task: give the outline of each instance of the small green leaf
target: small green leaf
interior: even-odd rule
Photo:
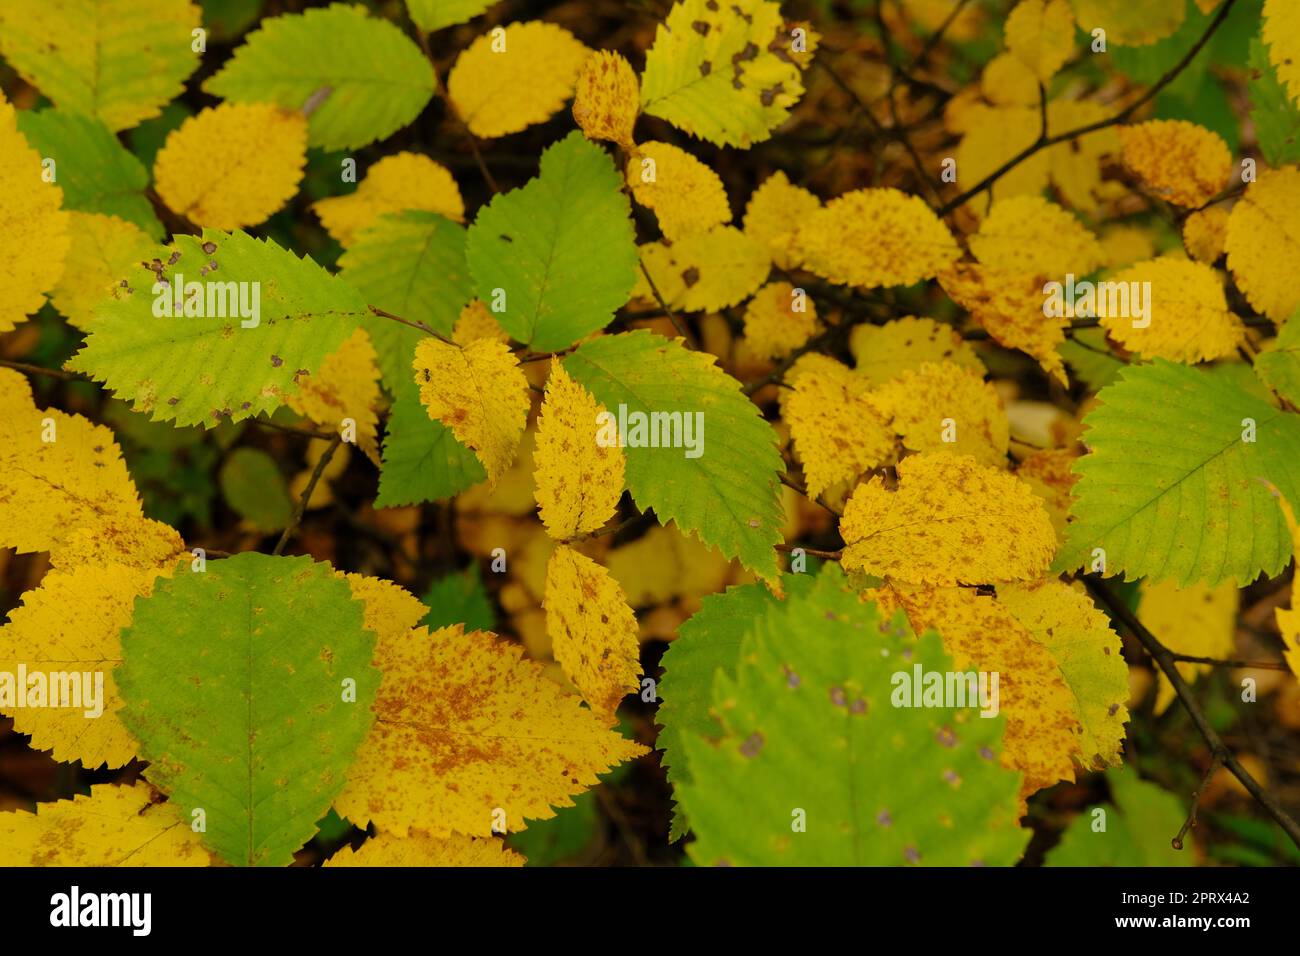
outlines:
[[[495,197],[479,214],[469,233],[466,255],[479,298],[491,307],[500,325],[517,340],[542,351],[561,350],[609,323],[615,311],[628,301],[637,276],[637,257],[629,201],[622,190],[622,180],[606,151],[575,132],[542,153],[540,175],[521,188]],[[504,295],[504,311],[496,308]]]
[[[1046,854],[1045,866],[1098,867],[1182,867],[1195,865],[1194,851],[1189,848],[1179,851],[1172,848],[1170,841],[1179,830],[1188,812],[1176,797],[1154,784],[1141,780],[1132,767],[1109,770],[1106,775],[1114,805],[1110,807],[1088,808],[1076,816],[1062,836],[1061,841]]]
[[[1250,117],[1255,129],[1260,149],[1269,165],[1276,167],[1300,161],[1300,110],[1279,82],[1264,43],[1257,39],[1251,41],[1249,65],[1250,69],[1248,89],[1251,106]]]
[[[413,378],[410,382],[399,385],[386,427],[376,507],[391,507],[445,500],[486,479],[486,473],[474,452],[457,441],[450,429],[440,422],[431,420],[419,397]]]
[[[231,453],[221,467],[219,481],[225,500],[234,511],[264,534],[282,529],[288,522],[294,508],[285,481],[274,458],[263,450],[241,446]]]
[[[479,566],[475,563],[463,571],[448,574],[433,582],[421,601],[430,610],[420,624],[432,630],[456,624],[463,624],[466,631],[496,631],[495,614],[483,583]]]
[[[411,20],[423,31],[427,33],[465,22],[482,13],[495,4],[498,0],[406,0],[406,4]]]

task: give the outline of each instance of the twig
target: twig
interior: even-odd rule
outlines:
[[[919,69],[925,62],[970,0],[958,0],[954,7],[937,29],[927,40],[922,48],[907,69],[909,73]]]
[[[826,560],[837,561],[841,560],[842,556],[842,551],[830,551],[822,550],[801,546],[795,546],[779,543],[775,545],[776,550],[788,553],[791,553],[797,550],[803,552],[807,555]]]
[[[66,381],[92,381],[89,377],[80,373],[59,369],[53,369],[17,361],[0,358],[0,366],[11,368],[29,374],[46,376]]]
[[[1248,772],[1228,749],[1198,705],[1189,687],[1178,670],[1174,654],[1154,636],[1121,599],[1116,596],[1104,582],[1092,576],[1086,576],[1084,580],[1090,592],[1106,606],[1113,618],[1121,623],[1141,643],[1163,672],[1214,756],[1241,782],[1244,787],[1289,836],[1296,845],[1300,848],[1300,826],[1265,788]],[[1231,0],[1225,6],[1233,5]]]
[[[341,433],[334,435],[315,467],[311,476],[298,501],[289,521],[272,553],[277,556],[281,555],[288,541],[300,523],[316,486],[342,440]]]
[[[778,479],[780,483],[796,492],[806,499],[820,506],[834,517],[838,518],[842,515],[819,497],[815,498],[811,497],[805,487],[796,482],[787,475],[782,473],[778,473]]]
[[[665,313],[677,334],[682,338],[688,347],[693,348],[686,330],[674,312],[668,305],[650,274],[643,260],[638,257],[638,261],[641,271],[647,282],[654,297]]]
[[[1189,829],[1195,826],[1199,807],[1199,802],[1209,783],[1214,774],[1222,765],[1220,757],[1216,754],[1213,758],[1202,779],[1200,786],[1192,794],[1192,801],[1189,813],[1177,834],[1171,841],[1171,846],[1176,850],[1182,850],[1184,846],[1183,839]]]
[[[432,336],[447,344],[459,348],[462,347],[451,339],[422,322],[409,320],[388,312],[373,305],[367,305],[368,310],[375,315],[403,324]]]
[[[1226,18],[1237,0],[1226,0],[1203,34],[1181,59],[1153,85],[1146,90],[1141,96],[1115,115],[1053,136],[1042,136],[973,186],[946,203],[938,211],[939,216],[944,216],[963,205],[972,198],[989,188],[1008,172],[1043,149],[1127,121],[1137,109],[1153,99],[1160,91],[1173,82],[1204,47]]]
[[[247,421],[257,426],[319,440],[329,440],[334,437],[332,433],[317,430],[302,426],[278,423],[268,419],[252,418]]]
[[[1190,663],[1221,667],[1243,669],[1261,669],[1266,670],[1289,671],[1288,665],[1279,661],[1261,661],[1226,659],[1219,659],[1182,654],[1170,651],[1170,657],[1178,663]]]

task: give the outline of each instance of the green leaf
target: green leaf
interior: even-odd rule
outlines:
[[[564,360],[565,369],[616,417],[625,405],[629,423],[634,413],[703,413],[701,455],[689,458],[681,448],[627,446],[626,482],[635,502],[642,510],[653,509],[662,525],[675,520],[681,530],[720,550],[726,558],[738,557],[744,566],[770,582],[778,578],[775,546],[782,538],[783,513],[778,476],[781,463],[774,432],[742,390],[740,384],[716,366],[714,356],[686,349],[678,342],[643,330],[599,337],[581,346]]]
[[[285,528],[294,508],[285,481],[274,458],[263,450],[247,447],[241,447],[234,450],[222,465],[219,475],[219,481],[225,500],[234,511],[260,531],[267,534]]]
[[[456,440],[451,430],[440,422],[431,420],[419,397],[413,378],[398,388],[386,427],[376,507],[393,507],[445,500],[486,479],[486,473],[474,452]]]
[[[1300,403],[1300,310],[1296,311],[1281,327],[1276,338],[1255,358],[1254,369],[1259,378],[1269,387],[1293,404]]]
[[[628,301],[637,276],[637,258],[629,201],[622,191],[622,180],[607,152],[575,132],[542,153],[540,175],[521,188],[495,197],[479,214],[469,232],[466,255],[480,299],[491,306],[500,325],[517,340],[543,352],[563,349],[610,322],[615,311]],[[496,312],[497,290],[505,292],[505,311]]]
[[[1250,48],[1248,91],[1251,105],[1250,118],[1255,127],[1259,147],[1268,163],[1275,167],[1300,161],[1300,111],[1280,83],[1269,57],[1266,45],[1259,40],[1252,40]]]
[[[406,0],[406,5],[411,19],[422,31],[429,33],[446,27],[463,23],[482,13],[495,4],[498,0]]]
[[[201,0],[204,24],[211,34],[213,38],[221,42],[231,42],[256,22],[261,12],[261,0]]]
[[[697,864],[816,866],[1010,865],[1018,859],[1030,834],[1017,826],[1020,774],[1003,768],[998,760],[1005,717],[981,718],[969,709],[891,707],[895,672],[947,672],[952,664],[934,632],[916,640],[898,618],[892,628],[873,603],[863,603],[834,566],[827,567],[809,592],[769,606],[754,622],[743,641],[734,677],[722,672],[714,678],[712,701],[724,729],[719,739],[692,733],[685,740],[691,778],[676,789],[697,839],[687,849]]]
[[[1094,830],[1094,808],[1087,809],[1076,816],[1064,833],[1059,844],[1047,852],[1045,866],[1099,867],[1104,866],[1159,867],[1179,867],[1195,865],[1194,852],[1190,849],[1174,850],[1169,841],[1183,824],[1187,810],[1176,797],[1154,784],[1141,780],[1133,768],[1111,769],[1106,775],[1114,806],[1105,809],[1105,830]]]
[[[761,583],[729,587],[724,593],[704,596],[699,611],[679,626],[677,639],[670,643],[661,663],[665,671],[657,692],[661,700],[656,719],[662,728],[657,739],[657,748],[663,752],[661,763],[674,790],[691,779],[684,743],[688,735],[718,736],[722,730],[710,711],[715,672],[734,679],[744,635],[762,613],[777,601]],[[811,575],[791,575],[782,578],[789,598],[809,592],[815,579]],[[674,842],[686,834],[689,827],[680,805],[673,810],[669,839]]]
[[[482,580],[479,566],[473,563],[466,570],[448,574],[433,582],[421,601],[430,610],[420,624],[431,631],[456,624],[463,624],[466,631],[495,631],[496,626],[495,615]]]
[[[272,102],[289,109],[301,109],[313,95],[328,88],[330,93],[310,115],[308,145],[332,149],[353,149],[383,139],[412,122],[426,106],[435,89],[434,71],[417,46],[392,23],[367,15],[363,7],[335,4],[328,7],[266,19],[203,86],[204,92],[238,102]]]
[[[63,192],[65,209],[116,216],[138,226],[157,242],[163,238],[164,231],[144,193],[149,177],[144,167],[101,122],[89,116],[49,109],[36,111],[24,110],[17,113],[19,129],[41,156],[55,160],[56,181]]]
[[[1127,364],[1110,353],[1105,331],[1100,329],[1077,329],[1059,346],[1058,351],[1080,381],[1091,390],[1097,390],[1112,382]]]
[[[1223,375],[1159,360],[1151,364],[1128,367],[1118,382],[1099,392],[1100,406],[1086,417],[1084,439],[1091,451],[1074,466],[1079,475],[1065,543],[1055,562],[1056,571],[1071,571],[1094,562],[1094,549],[1105,549],[1105,574],[1176,580],[1181,587],[1199,580],[1212,586],[1228,578],[1245,587],[1261,573],[1278,574],[1291,558],[1291,542],[1281,513],[1262,480],[1273,483],[1288,500],[1300,500],[1300,420],[1255,397]],[[1255,441],[1243,440],[1253,422]]]
[[[173,247],[158,247],[153,255],[163,264],[164,282],[202,283],[205,310],[228,312],[229,317],[155,316],[156,301],[171,302],[170,292],[154,292],[155,274],[142,264],[132,268],[127,289],[113,288],[113,298],[105,299],[83,349],[69,362],[72,368],[88,374],[156,420],[174,420],[179,426],[200,423],[208,427],[272,412],[281,405],[300,370],[315,371],[323,358],[338,348],[366,313],[364,301],[352,288],[311,261],[239,231],[232,233],[206,229],[202,237],[177,235]],[[256,292],[260,313],[255,326],[246,327],[239,309],[214,298],[221,291],[229,304],[242,300],[251,307]],[[174,249],[180,258],[170,264]]]
[[[203,809],[206,824],[205,843],[231,864],[275,866],[290,864],[293,852],[307,843],[341,789],[354,753],[374,719],[370,709],[381,675],[370,665],[376,637],[363,627],[363,604],[353,599],[349,584],[329,568],[306,557],[290,558],[248,553],[209,563],[204,574],[180,569],[173,578],[159,580],[151,597],[137,600],[131,625],[122,632],[123,662],[115,673],[124,703],[121,718],[140,743],[150,781],[166,791],[187,824],[195,810]],[[345,700],[344,681],[355,681],[355,702]]]
[[[466,228],[437,214],[420,210],[382,215],[375,224],[363,230],[339,261],[343,277],[364,297],[367,303],[413,322],[419,322],[449,336],[460,311],[473,295],[465,258]],[[372,315],[362,321],[375,346],[385,388],[396,395],[399,383],[411,380],[415,346],[426,333],[386,318]]]

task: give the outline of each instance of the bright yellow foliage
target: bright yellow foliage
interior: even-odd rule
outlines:
[[[773,264],[782,269],[798,268],[802,265],[804,256],[800,238],[800,231],[814,213],[821,208],[821,202],[812,192],[791,183],[784,172],[778,171],[767,178],[751,196],[743,218],[743,226],[746,233],[764,244],[770,251]]]
[[[801,346],[817,331],[817,314],[814,302],[803,290],[796,290],[789,282],[768,283],[756,293],[747,305],[743,318],[745,339],[756,356],[764,358],[781,358]]]
[[[77,795],[73,799],[39,803],[35,814],[17,810],[0,813],[0,866],[90,867],[209,866],[215,862],[187,821],[182,819],[170,802],[155,802],[156,792],[144,782],[129,786],[106,784],[92,785],[90,795]]]
[[[1159,0],[1073,0],[1074,11],[1079,26],[1086,34],[1099,27],[1106,30],[1108,43],[1125,46],[1146,46],[1172,35],[1182,23],[1185,17],[1187,4],[1181,1]]]
[[[412,831],[403,837],[383,832],[371,837],[357,850],[346,846],[324,863],[325,867],[521,867],[525,864],[525,857],[505,848],[504,841],[493,838],[476,838],[454,833],[444,837],[434,837],[419,831]]]
[[[1073,500],[1072,489],[1079,476],[1071,470],[1078,456],[1072,449],[1044,449],[1028,455],[1020,464],[1015,473],[1023,481],[1043,500],[1059,540],[1064,540],[1068,514]]]
[[[1300,7],[1288,0],[1264,0],[1261,37],[1269,49],[1269,58],[1292,100],[1300,106]]]
[[[654,211],[664,237],[672,241],[694,233],[702,233],[729,222],[732,216],[723,184],[715,172],[690,153],[668,143],[650,142],[639,145],[632,153],[626,166],[626,181],[638,203]]]
[[[628,61],[618,53],[603,50],[594,52],[587,58],[577,78],[573,110],[574,119],[587,137],[594,140],[609,140],[626,147],[633,144],[633,130],[639,111],[640,90],[637,76]]]
[[[509,337],[482,301],[476,298],[472,300],[463,307],[452,331],[452,339],[457,345],[466,346],[480,339],[490,339],[508,344]]]
[[[59,186],[44,181],[41,155],[30,146],[17,128],[15,111],[0,91],[0,263],[0,333],[8,332],[41,307],[45,293],[54,287],[62,274],[70,243],[68,213],[61,209],[63,197]]]
[[[553,362],[538,420],[534,453],[536,498],[543,523],[551,537],[561,541],[599,529],[613,516],[623,489],[627,456],[618,443],[617,422],[606,422],[614,417],[581,384],[575,383],[557,360]]]
[[[1300,222],[1294,212],[1300,205],[1300,168],[1290,166],[1277,170],[1262,171],[1256,182],[1248,186],[1244,196],[1233,208],[1229,221],[1226,241],[1227,263],[1239,287],[1253,307],[1277,323],[1285,321],[1300,304],[1300,284],[1295,282],[1295,276],[1300,275]]]
[[[1037,76],[1031,67],[1013,53],[1007,52],[993,57],[985,66],[981,74],[980,87],[982,93],[990,102],[998,106],[1017,107],[1037,106],[1039,99],[1039,86]]]
[[[1066,0],[1020,0],[1007,18],[1003,27],[1007,48],[1031,70],[1045,84],[1070,57],[1074,50],[1075,27],[1073,15]]]
[[[574,92],[575,84],[590,51],[567,30],[550,22],[513,23],[481,36],[460,54],[448,77],[447,90],[453,107],[474,135],[486,138],[504,136],[549,119]]]
[[[1167,256],[1129,267],[1110,278],[1117,283],[1150,283],[1150,315],[1145,319],[1137,318],[1131,303],[1127,315],[1101,315],[1101,323],[1111,337],[1128,349],[1147,357],[1158,357],[1181,362],[1197,362],[1227,357],[1235,354],[1244,337],[1244,328],[1238,317],[1229,310],[1219,274],[1203,263]],[[1149,326],[1134,325],[1149,320]]]
[[[1080,277],[1094,271],[1103,261],[1103,252],[1095,236],[1077,219],[1061,207],[1038,196],[1026,195],[1006,198],[995,202],[976,234],[970,238],[970,249],[983,266],[998,270],[1037,274],[1063,281],[1068,272]]]
[[[1201,126],[1183,120],[1154,120],[1142,124],[1121,126],[1118,130],[1124,164],[1140,179],[1144,187],[1156,197],[1183,207],[1195,207],[1201,205],[1225,189],[1232,171],[1232,158],[1226,143],[1216,134]]]
[[[345,246],[349,246],[359,233],[385,213],[411,209],[436,213],[458,222],[464,220],[464,204],[457,184],[447,168],[421,154],[402,152],[381,158],[370,168],[353,193],[319,200],[312,207],[331,236]]]
[[[807,269],[833,282],[869,288],[912,284],[934,276],[958,257],[960,251],[949,230],[920,197],[889,188],[873,188],[851,192],[834,199],[808,219],[800,233]]]
[[[977,372],[952,363],[927,362],[914,370],[907,370],[872,393],[871,401],[900,437],[905,447],[913,451],[973,456],[979,463],[1005,468],[1010,426],[997,391]]]
[[[750,236],[731,226],[721,226],[706,233],[692,234],[674,243],[671,250],[674,270],[680,276],[685,287],[679,305],[685,312],[716,311],[734,305],[748,297],[762,285],[771,269],[766,247]]]
[[[919,454],[899,462],[897,490],[889,491],[880,475],[858,486],[845,508],[839,527],[845,544],[842,561],[844,568],[909,584],[977,584],[1035,580],[1046,572],[1058,544],[1042,502],[1018,478],[966,456]]]
[[[838,483],[852,480],[893,458],[895,438],[885,419],[868,396],[870,382],[842,364],[824,356],[818,356],[792,383],[793,389],[786,399],[784,414],[805,472],[808,494],[812,499]]]
[[[1213,263],[1224,253],[1230,212],[1221,206],[1213,206],[1190,214],[1183,224],[1182,238],[1187,252],[1195,260],[1208,265]]]
[[[1300,578],[1293,578],[1291,592],[1290,608],[1277,608],[1275,612],[1283,643],[1284,659],[1294,675],[1300,678]],[[1289,502],[1274,490],[1274,494],[1283,513],[1292,541],[1293,554],[1300,563],[1300,527],[1297,523],[1293,510]]]
[[[204,110],[188,119],[168,136],[153,165],[157,192],[170,208],[196,225],[229,231],[262,223],[295,195],[303,175],[307,143],[307,120],[303,115],[273,105],[229,102]]]
[[[1180,654],[1223,659],[1234,656],[1239,592],[1234,581],[1228,580],[1213,589],[1199,583],[1180,589],[1172,579],[1153,584],[1143,581],[1138,615],[1143,624],[1170,650]],[[1158,686],[1155,713],[1163,713],[1177,695],[1163,672],[1157,672]],[[1214,666],[1179,662],[1176,666],[1183,678],[1190,683],[1198,677],[1212,670]]]
[[[907,316],[879,325],[858,325],[850,333],[849,348],[855,359],[855,370],[873,385],[880,385],[895,378],[906,370],[917,369],[925,362],[949,362],[981,373],[985,370],[974,349],[952,326],[926,318]]]
[[[92,213],[70,212],[69,217],[70,244],[64,273],[50,295],[53,305],[76,327],[85,331],[93,324],[95,308],[110,295],[111,287],[122,280],[135,265],[151,256],[154,243],[138,226],[117,217]]]
[[[297,391],[286,396],[287,404],[295,411],[330,432],[341,431],[345,419],[352,419],[356,444],[374,463],[379,464],[378,432],[378,408],[381,400],[376,352],[365,329],[358,328],[337,350],[323,360],[317,374],[297,377]]]
[[[554,551],[547,565],[544,603],[547,631],[551,639],[553,655],[588,703],[596,717],[605,725],[616,724],[616,709],[625,696],[638,690],[640,685],[640,669],[637,620],[618,582],[604,567],[568,546],[560,545]]]
[[[529,411],[528,383],[514,354],[503,343],[489,339],[480,339],[462,348],[430,336],[420,341],[416,348],[414,368],[421,399],[431,418],[442,422],[450,428],[457,439],[474,451],[486,470],[489,482],[495,484],[514,459]]]
[[[359,749],[346,786],[334,804],[339,813],[358,823],[372,821],[382,831],[404,836],[412,828],[442,838],[453,832],[489,837],[497,808],[504,810],[509,831],[525,828],[527,818],[544,819],[554,816],[553,806],[569,806],[571,796],[596,784],[598,775],[620,762],[644,754],[646,749],[604,728],[578,701],[545,676],[543,665],[523,659],[521,648],[484,631],[466,634],[459,625],[430,632],[420,627],[395,640],[380,634],[374,662],[384,676],[373,707],[377,720]]]

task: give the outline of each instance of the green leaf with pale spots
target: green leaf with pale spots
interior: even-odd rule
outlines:
[[[181,570],[171,579],[158,581],[150,598],[137,600],[131,625],[121,633],[123,660],[115,673],[124,704],[120,718],[139,742],[150,782],[164,790],[187,823],[196,809],[205,811],[205,844],[233,865],[285,866],[309,839],[341,790],[356,749],[370,728],[380,673],[371,666],[376,638],[364,625],[364,607],[344,578],[307,557],[275,557],[248,552],[208,564],[204,574]],[[354,700],[346,699],[345,684],[355,681]]]
[[[682,447],[627,447],[626,485],[641,510],[653,509],[662,525],[674,520],[682,531],[721,551],[728,558],[739,557],[742,565],[770,583],[779,579],[775,547],[782,537],[783,512],[778,475],[782,467],[776,433],[742,391],[740,383],[717,367],[714,356],[685,348],[680,342],[644,330],[600,337],[586,343],[562,361],[566,370],[616,417],[620,405],[626,405],[630,422],[632,414],[681,413],[683,427],[687,416],[702,415],[703,429],[697,457],[687,457]]]
[[[1132,767],[1108,770],[1106,776],[1114,805],[1100,808],[1105,812],[1105,830],[1094,829],[1096,807],[1087,807],[1075,817],[1063,834],[1059,843],[1046,853],[1045,866],[1096,867],[1183,867],[1196,865],[1194,851],[1189,847],[1180,851],[1172,848],[1170,838],[1179,831],[1187,815],[1187,809],[1179,798],[1156,785],[1142,780]]]
[[[179,313],[168,317],[155,315],[155,302],[167,300],[154,272],[143,263],[133,266],[125,281],[98,309],[94,329],[68,366],[104,383],[117,397],[130,401],[135,411],[150,413],[153,420],[172,420],[179,426],[198,424],[208,427],[271,413],[283,403],[285,394],[296,389],[295,379],[300,372],[311,373],[350,336],[367,310],[363,298],[345,282],[268,240],[255,239],[242,232],[205,231],[202,237],[178,235],[172,247],[157,246],[152,255],[162,264],[162,281],[171,284],[181,275],[186,286],[201,282],[204,316],[184,316],[186,297]],[[255,292],[259,315],[255,319],[241,316],[251,312]]]
[[[975,708],[896,708],[891,705],[894,672],[947,672],[952,665],[933,631],[917,641],[899,617],[886,622],[874,603],[862,603],[835,566],[827,566],[809,592],[772,605],[756,619],[742,644],[734,675],[716,674],[712,699],[723,728],[719,738],[689,733],[684,742],[691,776],[676,791],[697,839],[687,849],[697,864],[804,866],[1011,865],[1019,858],[1031,834],[1017,824],[1020,774],[1003,768],[998,760],[1005,717],[981,718]]]

